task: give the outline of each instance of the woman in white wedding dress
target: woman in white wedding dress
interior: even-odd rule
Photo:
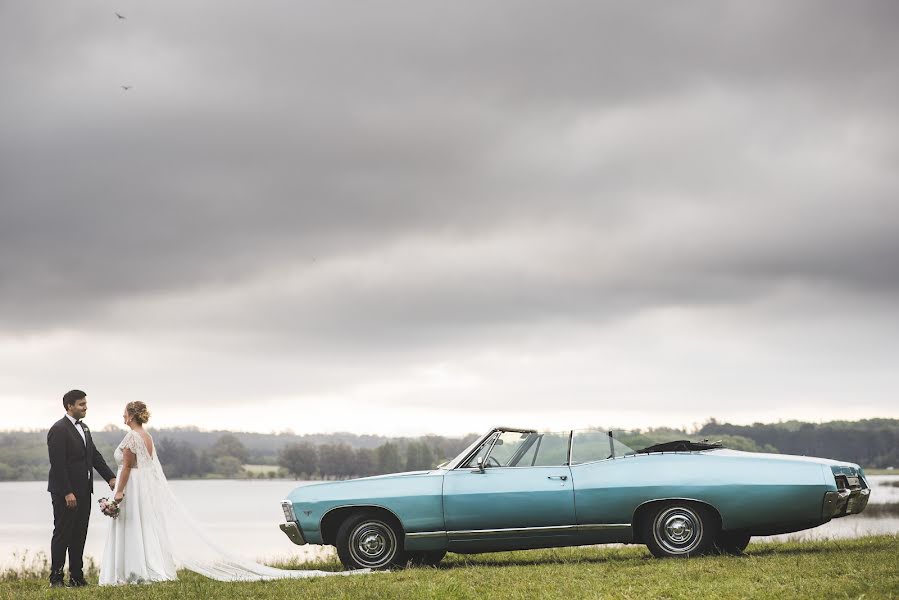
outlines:
[[[130,429],[115,451],[114,457],[119,467],[113,499],[121,501],[119,516],[111,521],[100,569],[100,585],[158,582],[177,579],[177,569],[185,568],[220,581],[253,581],[286,578],[299,578],[357,573],[362,571],[338,572],[276,569],[237,557],[224,550],[206,535],[171,491],[157,457],[152,437],[143,428],[150,415],[144,402],[130,402],[125,409],[122,419]]]

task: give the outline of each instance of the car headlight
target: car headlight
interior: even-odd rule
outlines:
[[[296,522],[297,520],[294,511],[292,502],[288,500],[284,500],[281,504],[286,521],[291,522]]]

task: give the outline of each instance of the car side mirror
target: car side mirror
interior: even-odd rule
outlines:
[[[485,473],[484,462],[484,457],[480,456],[479,455],[476,459],[477,471],[474,471],[482,474]]]

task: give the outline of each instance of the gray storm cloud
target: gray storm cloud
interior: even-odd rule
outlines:
[[[885,365],[897,356],[884,336],[896,330],[899,240],[897,153],[897,4],[694,2],[632,5],[613,2],[511,3],[345,2],[130,3],[117,7],[130,18],[119,23],[104,2],[0,4],[0,335],[11,357],[22,342],[65,335],[142,340],[148,363],[173,348],[217,348],[208,372],[222,372],[261,349],[316,359],[320,369],[345,356],[358,368],[341,367],[341,379],[361,385],[409,360],[454,362],[493,346],[541,351],[529,336],[539,332],[555,345],[580,328],[601,337],[612,328],[673,307],[691,312],[700,328],[725,311],[733,322],[756,325],[735,335],[753,339],[760,327],[800,326],[786,345],[818,355],[827,369],[845,360],[837,351],[804,345],[810,333],[842,328],[858,314],[871,365]],[[272,395],[289,395],[300,383],[288,377],[265,385]],[[899,384],[879,370],[886,383],[873,396],[886,398]],[[9,371],[11,389],[40,389]]]

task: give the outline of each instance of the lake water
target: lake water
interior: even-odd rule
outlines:
[[[172,489],[189,508],[199,522],[207,527],[210,534],[224,546],[238,551],[240,555],[260,561],[289,558],[310,559],[334,554],[333,547],[297,546],[291,543],[278,527],[283,520],[280,502],[293,488],[309,483],[290,480],[203,480],[199,481],[171,481]],[[52,531],[52,510],[45,482],[0,482],[0,568],[19,564],[21,555],[34,556],[41,551],[49,557],[49,542]],[[875,518],[857,515],[834,520],[818,528],[792,534],[753,539],[763,540],[843,538],[885,533],[899,533],[899,513],[892,511],[889,515]],[[872,489],[870,504],[899,504],[899,475],[869,476]],[[101,556],[110,520],[97,513],[96,508],[91,519],[85,554],[97,559]],[[99,484],[94,500],[106,494]]]
[[[294,545],[277,526],[285,520],[280,503],[295,487],[309,483],[290,480],[170,480],[173,491],[215,540],[242,556],[260,561],[296,557],[310,559],[321,556],[331,556],[334,552],[332,547]],[[52,532],[52,508],[45,482],[0,482],[0,568],[21,563],[16,557],[27,553],[30,557],[42,551],[49,557],[49,543]],[[100,559],[111,519],[102,516],[95,507],[91,517],[84,555]],[[95,488],[94,500],[107,495],[109,491],[101,481]]]

